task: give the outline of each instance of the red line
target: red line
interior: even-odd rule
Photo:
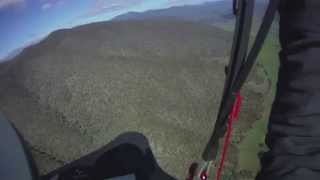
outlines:
[[[225,162],[227,157],[228,148],[231,143],[231,139],[233,127],[233,123],[238,120],[239,114],[241,109],[242,99],[240,93],[237,93],[236,101],[235,102],[233,106],[232,111],[229,116],[228,126],[227,129],[227,133],[224,142],[223,150],[222,155],[220,162],[219,167],[217,171],[216,180],[220,180],[222,176],[223,171]]]

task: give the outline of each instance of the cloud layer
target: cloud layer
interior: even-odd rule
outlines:
[[[177,6],[181,5],[194,4],[199,4],[212,1],[219,1],[217,0],[168,0],[167,4],[170,6]]]
[[[42,1],[41,10],[45,11],[53,8],[59,6],[61,6],[66,3],[65,2],[64,0],[40,0]]]
[[[95,16],[104,13],[127,9],[132,7],[133,6],[143,3],[145,0],[106,0],[96,0],[93,7],[90,9],[86,16]]]
[[[46,3],[42,5],[41,8],[42,10],[46,10],[51,8],[52,6],[52,4],[50,3]]]

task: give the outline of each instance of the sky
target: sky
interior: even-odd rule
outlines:
[[[0,0],[0,59],[4,59],[14,51],[36,42],[45,37],[51,32],[59,29],[72,27],[93,22],[109,20],[118,15],[133,11],[140,12],[153,9],[158,9],[167,8],[172,6],[176,6],[194,4],[199,4],[210,1],[218,1],[216,0]]]

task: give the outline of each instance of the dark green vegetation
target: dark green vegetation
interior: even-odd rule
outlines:
[[[0,65],[0,111],[12,120],[25,137],[31,147],[43,173],[74,159],[107,143],[121,133],[131,131],[141,132],[147,136],[158,161],[167,172],[179,179],[183,179],[191,162],[200,160],[200,156],[214,125],[214,121],[221,96],[224,79],[224,67],[227,63],[229,50],[231,46],[232,33],[224,30],[231,26],[219,25],[224,20],[208,18],[194,20],[178,17],[168,20],[170,16],[156,16],[156,18],[117,21],[98,23],[82,26],[67,30],[58,30],[38,44],[25,49],[19,56],[10,61]],[[259,146],[263,141],[266,121],[276,76],[272,76],[276,70],[275,59],[275,47],[273,43],[267,43],[261,56],[261,62],[254,70],[242,93],[245,97],[241,118],[236,129],[227,164],[226,179],[252,178],[258,168],[257,153],[263,149]],[[228,23],[233,23],[229,2],[217,11],[212,11],[216,17],[231,19]]]

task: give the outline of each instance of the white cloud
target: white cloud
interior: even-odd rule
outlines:
[[[204,3],[206,2],[217,1],[219,0],[168,0],[168,5],[173,6],[187,5],[198,4]]]
[[[62,6],[66,3],[65,2],[64,0],[41,0],[43,4],[41,5],[41,9],[44,11],[60,6]]]
[[[124,10],[140,4],[144,2],[145,0],[105,0],[96,0],[94,4],[84,16],[90,17],[105,13],[110,13],[121,10]]]
[[[50,9],[52,6],[53,5],[49,2],[45,3],[41,6],[41,9],[45,11],[46,10]]]
[[[24,4],[25,2],[25,0],[0,0],[0,9],[3,8],[11,6],[15,6]]]

